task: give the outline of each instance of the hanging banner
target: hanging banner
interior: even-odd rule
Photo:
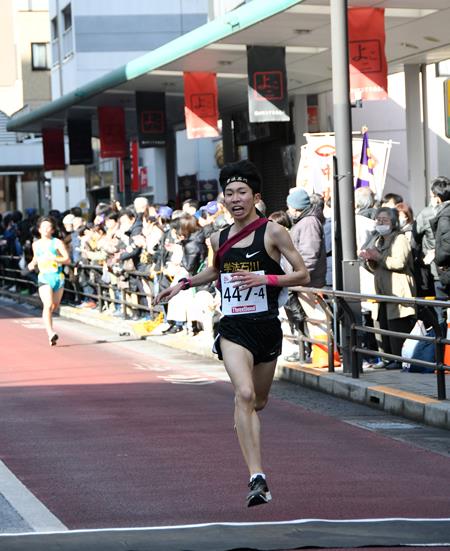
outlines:
[[[136,192],[140,191],[139,165],[139,149],[137,140],[132,140],[130,143],[131,170],[131,191]]]
[[[45,128],[42,130],[44,165],[44,170],[48,171],[55,170],[64,170],[65,168],[64,130],[61,128]]]
[[[124,193],[125,187],[125,173],[124,175],[125,170],[124,163],[122,158],[119,158],[119,191],[120,193]]]
[[[297,174],[296,185],[306,189],[308,194],[317,193],[329,198],[332,189],[333,167],[333,157],[336,153],[335,144],[335,138],[333,134],[305,134],[307,141],[306,145],[301,146],[301,155]],[[382,198],[392,144],[392,140],[376,140],[370,139],[370,145],[371,165],[373,173],[369,185],[378,199]],[[352,139],[354,184],[357,188],[357,180],[360,170],[361,153],[363,145],[363,137],[356,137]]]
[[[378,8],[349,8],[348,13],[348,25],[350,76],[350,89],[351,101],[361,100],[365,101],[386,99],[388,86],[387,77],[387,63],[385,53],[384,9]]]
[[[141,189],[148,188],[149,186],[148,169],[145,165],[144,167],[140,167],[139,171],[139,175],[140,185]]]
[[[70,162],[71,165],[89,165],[93,163],[93,153],[91,140],[92,136],[91,121],[87,120],[69,119],[68,122],[69,152]]]
[[[136,92],[135,96],[136,104],[137,125],[139,142],[140,148],[159,147],[165,147],[166,143],[166,123],[165,100],[165,94],[157,92]]]
[[[285,58],[285,47],[247,46],[248,74],[248,91],[249,119],[251,123],[290,121]]]
[[[103,158],[122,158],[127,156],[128,152],[128,145],[126,140],[125,127],[125,117],[123,108],[119,107],[108,107],[98,107],[98,114],[100,141],[100,156]]]
[[[185,117],[187,134],[188,139],[192,139],[208,137],[215,137],[219,136],[218,123],[218,93],[216,76],[214,73],[198,72],[184,72]]]

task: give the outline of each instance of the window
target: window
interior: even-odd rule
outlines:
[[[32,65],[32,70],[47,70],[50,68],[49,57],[49,43],[31,43]]]
[[[63,24],[63,30],[65,31],[69,30],[72,26],[72,21],[71,4],[69,4],[62,10]]]
[[[57,40],[58,38],[58,26],[57,17],[54,17],[51,21],[51,39],[53,40]]]

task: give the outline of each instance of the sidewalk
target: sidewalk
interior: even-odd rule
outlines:
[[[447,400],[441,401],[437,400],[437,384],[435,375],[382,370],[366,370],[358,379],[354,379],[337,368],[335,373],[330,373],[325,369],[320,369],[285,361],[282,356],[277,365],[276,377],[281,379],[312,388],[349,400],[361,403],[384,410],[389,413],[438,427],[450,429],[450,384],[447,384]],[[83,323],[99,326],[123,335],[135,335],[147,340],[206,357],[217,358],[211,351],[212,337],[202,332],[194,337],[182,332],[170,335],[161,335],[157,328],[150,334],[146,336],[142,323],[127,321],[93,310],[62,306],[59,314],[63,317],[77,320]]]

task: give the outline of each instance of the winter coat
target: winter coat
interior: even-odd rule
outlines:
[[[301,255],[311,278],[308,286],[313,287],[320,288],[326,285],[327,261],[323,224],[323,218],[319,212],[313,207],[301,215],[290,231],[291,236],[294,246]]]
[[[430,224],[435,236],[435,262],[437,266],[446,268],[450,267],[450,201],[443,203],[442,208],[438,210],[436,217],[430,221]]]
[[[207,247],[205,243],[205,238],[203,230],[198,230],[182,241],[181,243],[183,250],[183,256],[181,264],[189,273],[190,277],[196,274],[201,266],[202,262],[207,258]]]
[[[368,266],[374,275],[375,287],[376,294],[406,298],[412,298],[416,296],[416,289],[413,274],[413,264],[410,244],[407,237],[403,233],[395,232],[383,237],[375,231],[363,247],[364,249],[375,248],[382,254],[379,261],[369,261]],[[415,315],[415,307],[398,303],[386,303],[386,313],[389,320]],[[374,303],[373,312],[374,319],[378,319],[379,305]]]

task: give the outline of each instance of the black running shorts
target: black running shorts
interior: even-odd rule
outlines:
[[[245,348],[251,352],[254,358],[254,364],[273,361],[281,354],[283,337],[280,320],[278,318],[258,319],[239,319],[239,316],[224,316],[219,323],[218,334],[214,343],[213,351],[218,354],[219,359],[223,361],[220,345],[220,336]]]

